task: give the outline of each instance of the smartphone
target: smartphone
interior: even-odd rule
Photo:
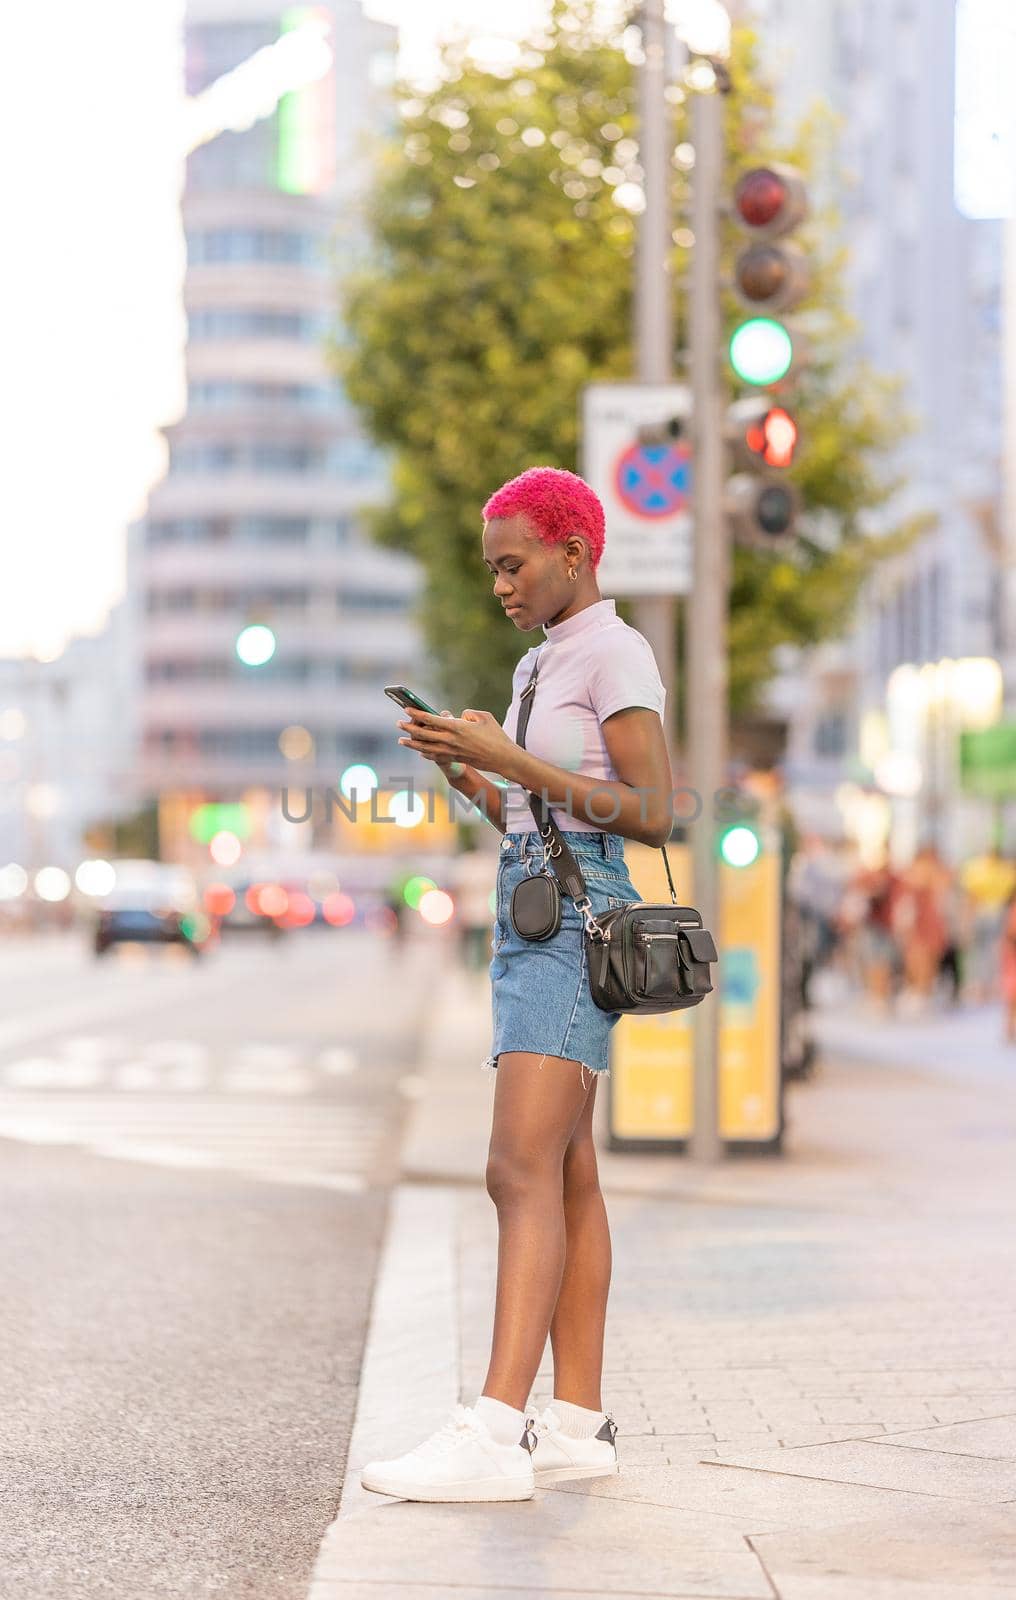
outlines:
[[[441,714],[409,688],[399,685],[389,685],[384,688],[385,693],[404,709],[410,707],[430,713],[436,716]]]

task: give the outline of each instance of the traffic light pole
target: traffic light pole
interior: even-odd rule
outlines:
[[[670,160],[672,146],[668,126],[664,0],[643,0],[639,19],[644,60],[639,69],[639,159],[643,172],[645,207],[639,220],[636,254],[635,308],[636,378],[642,384],[667,384],[673,380],[673,333],[672,282],[667,268],[671,247]],[[667,695],[666,704],[668,746],[676,749],[676,683],[675,598],[671,595],[638,596],[633,605],[635,626],[652,645]]]
[[[702,807],[691,829],[695,905],[720,946],[719,866],[716,849],[715,797],[724,784],[727,756],[727,656],[728,534],[723,504],[724,476],[723,410],[719,366],[721,331],[719,295],[719,210],[723,165],[723,98],[718,90],[693,93],[693,233],[690,335],[693,432],[693,467],[694,585],[686,620],[687,744],[689,778]],[[719,1005],[715,996],[696,1012],[694,1031],[694,1119],[690,1153],[695,1160],[714,1163],[721,1154],[718,1124]]]

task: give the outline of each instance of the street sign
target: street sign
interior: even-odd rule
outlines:
[[[690,425],[690,390],[685,386],[620,383],[587,385],[582,404],[582,474],[603,502],[606,520],[606,545],[596,576],[601,592],[608,596],[689,594],[692,586],[691,453],[688,432]],[[645,429],[667,431],[672,435],[649,443],[639,436]]]
[[[986,729],[961,731],[959,742],[961,785],[964,790],[990,798],[1004,797],[1016,794],[1016,722],[1005,722]]]

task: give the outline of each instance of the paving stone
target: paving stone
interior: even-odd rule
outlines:
[[[800,1574],[791,1574],[783,1578],[779,1592],[780,1600],[1016,1600],[1016,1588],[965,1584],[960,1594],[954,1584],[921,1580],[911,1581],[898,1578],[846,1577],[827,1575],[816,1577]]]
[[[965,1600],[974,1591],[1016,1592],[1016,1521],[1009,1508],[976,1506],[956,1502],[909,1510],[905,1515],[851,1522],[817,1532],[803,1530],[762,1535],[752,1541],[781,1597],[795,1594],[798,1579],[886,1583],[926,1584]],[[885,1590],[896,1600],[897,1590]]]
[[[1016,1499],[1016,1462],[995,1462],[941,1451],[893,1449],[887,1442],[859,1441],[791,1448],[783,1451],[731,1452],[719,1449],[719,1462],[770,1474],[790,1474],[829,1481],[859,1483],[879,1488],[991,1503]]]
[[[1010,1415],[954,1424],[911,1432],[887,1435],[885,1442],[890,1445],[1012,1461],[1016,1461],[1016,1413]]]
[[[313,1580],[371,1583],[381,1596],[408,1577],[415,1584],[445,1585],[445,1592],[459,1595],[471,1585],[490,1588],[492,1552],[506,1585],[526,1596],[544,1591],[614,1590],[633,1595],[676,1595],[771,1600],[771,1590],[756,1556],[748,1549],[738,1530],[726,1520],[712,1522],[665,1505],[567,1495],[548,1490],[520,1503],[459,1505],[397,1501],[378,1512],[353,1514],[332,1525],[319,1556]]]
[[[556,1492],[588,1494],[597,1500],[620,1498],[628,1501],[671,1506],[701,1517],[721,1517],[746,1535],[783,1529],[821,1528],[856,1518],[873,1518],[928,1505],[927,1497],[851,1483],[828,1482],[811,1478],[733,1469],[722,1463],[695,1462],[673,1468],[639,1465],[626,1468],[616,1477],[555,1485]]]

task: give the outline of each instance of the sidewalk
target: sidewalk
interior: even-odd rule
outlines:
[[[489,1353],[496,1260],[496,1217],[483,1185],[494,1075],[478,1070],[490,1040],[487,978],[450,972],[424,1046],[366,1345],[358,1409],[340,1511],[321,1548],[309,1600],[563,1595],[588,1600],[624,1595],[786,1600],[1016,1600],[1016,1055],[986,1050],[992,1017],[931,1022],[935,1062],[927,1064],[929,1023],[874,1025],[847,1011],[821,1021],[838,1052],[807,1083],[789,1086],[784,1157],[731,1159],[709,1171],[674,1155],[611,1155],[601,1146],[607,1095],[599,1093],[600,1171],[611,1221],[614,1258],[602,1398],[618,1423],[619,1477],[549,1486],[523,1504],[461,1506],[393,1501],[361,1490],[358,1471],[368,1458],[401,1453],[439,1424],[457,1399],[471,1404],[482,1385]],[[552,1396],[550,1341],[531,1399],[540,1407]]]

